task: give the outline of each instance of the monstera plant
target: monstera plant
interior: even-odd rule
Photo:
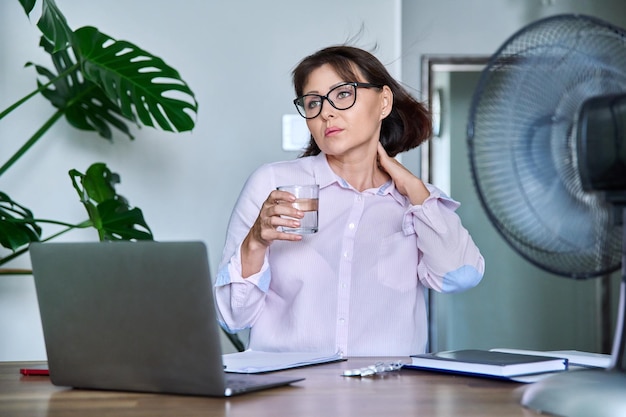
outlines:
[[[166,131],[179,132],[188,131],[194,128],[197,104],[194,94],[178,73],[161,59],[126,41],[116,40],[93,27],[82,27],[73,31],[53,0],[18,0],[29,18],[37,5],[41,5],[41,15],[37,25],[42,34],[40,45],[49,55],[53,65],[52,69],[32,63],[26,63],[26,71],[33,70],[35,90],[0,113],[0,121],[31,98],[42,94],[54,107],[50,117],[42,125],[0,168],[0,177],[18,161],[58,121],[64,119],[77,129],[96,132],[104,139],[111,140],[114,129],[133,140],[128,124],[159,128]],[[101,240],[151,240],[153,236],[139,208],[132,208],[126,199],[116,193],[115,186],[119,181],[119,176],[111,171],[105,164],[98,162],[89,167],[84,173],[74,169],[69,172],[68,185],[75,188],[86,210],[88,218],[77,223],[36,217],[31,210],[13,199],[0,189],[0,243],[6,256],[0,257],[0,266],[25,253],[31,242],[49,240],[72,229],[91,227],[96,229]],[[53,224],[62,230],[44,238],[42,231],[45,224]],[[30,272],[0,268],[0,274]]]
[[[40,45],[50,56],[54,69],[27,62],[26,67],[36,73],[36,89],[0,113],[0,120],[34,96],[41,95],[51,103],[54,109],[51,115],[42,125],[0,168],[0,177],[30,149],[55,123],[63,118],[77,129],[97,132],[103,139],[112,140],[114,129],[133,139],[128,123],[176,132],[193,130],[198,107],[194,94],[178,73],[161,59],[126,41],[117,40],[89,26],[71,30],[65,18],[53,0],[18,0],[29,18],[38,3],[41,7],[41,16],[37,25],[42,34]],[[29,243],[37,241],[47,241],[76,228],[96,228],[100,240],[152,240],[153,236],[139,208],[132,208],[124,197],[116,193],[115,186],[121,179],[103,163],[93,163],[83,174],[74,168],[69,172],[70,180],[87,212],[87,219],[76,223],[36,217],[31,210],[14,200],[0,189],[0,244],[8,255],[2,257],[0,251],[0,274],[31,273],[31,271],[1,268],[7,262],[27,252]],[[60,226],[62,230],[45,237],[41,235],[44,224]],[[224,333],[238,350],[244,350],[244,345],[236,335]]]

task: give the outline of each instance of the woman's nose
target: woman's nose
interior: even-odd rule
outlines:
[[[334,113],[335,109],[330,102],[328,98],[326,98],[322,100],[322,108],[320,113],[324,119],[328,119],[330,117],[334,117]]]

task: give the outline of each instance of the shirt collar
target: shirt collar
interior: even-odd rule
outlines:
[[[327,187],[335,183],[344,188],[352,188],[347,182],[332,171],[324,153],[320,153],[313,157],[313,166],[316,182],[320,185],[320,189]],[[390,180],[379,188],[375,194],[378,195],[390,195],[400,204],[404,206],[408,200],[396,188],[394,183]]]
[[[378,189],[377,195],[385,195],[390,194],[400,205],[404,206],[408,204],[408,199],[398,191],[396,187],[394,181],[390,180]]]
[[[319,154],[313,157],[313,168],[316,181],[320,186],[320,189],[324,188],[334,183],[339,183],[341,186],[343,181],[334,173],[330,167],[326,158],[325,154],[320,152]]]

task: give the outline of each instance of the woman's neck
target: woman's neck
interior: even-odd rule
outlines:
[[[352,187],[361,192],[368,189],[378,188],[387,182],[390,178],[387,173],[382,170],[378,166],[376,154],[363,158],[345,158],[326,155],[327,160],[333,172],[349,183]]]

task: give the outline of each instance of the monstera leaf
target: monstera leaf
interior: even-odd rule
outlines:
[[[118,106],[112,101],[107,96],[99,86],[79,75],[80,67],[72,58],[68,50],[53,52],[53,46],[46,38],[42,36],[40,44],[50,56],[59,75],[42,66],[30,63],[26,64],[34,67],[45,83],[38,82],[41,89],[41,94],[49,100],[52,105],[60,110],[59,116],[64,114],[67,121],[76,129],[95,131],[103,138],[111,140],[112,134],[111,125],[132,139],[133,137]]]
[[[0,245],[14,251],[24,245],[34,241],[38,241],[41,235],[41,229],[37,224],[31,211],[25,207],[12,200],[6,193],[0,192]]]
[[[96,131],[104,138],[111,139],[111,125],[133,138],[122,118],[147,126],[160,128],[167,131],[190,131],[196,123],[193,116],[197,111],[197,104],[193,93],[175,70],[156,57],[128,42],[116,41],[92,27],[84,27],[74,32],[74,53],[80,62],[75,61],[67,49],[53,52],[54,45],[43,36],[40,44],[51,57],[57,73],[38,65],[31,64],[46,83],[39,83],[42,93],[54,106],[62,111],[70,124],[79,129]]]
[[[64,49],[69,45],[72,32],[67,23],[65,18],[53,0],[42,0],[42,13],[37,25],[40,30],[46,39],[54,45],[54,52]],[[38,0],[19,0],[26,14],[30,16]]]
[[[167,131],[180,132],[194,129],[198,105],[193,92],[175,69],[166,64],[163,60],[127,41],[117,40],[88,25],[73,32],[53,0],[41,0],[42,13],[37,25],[43,33],[40,44],[51,57],[56,71],[30,63],[26,65],[34,66],[41,79],[38,90],[59,110],[0,170],[0,176],[39,139],[60,116],[64,115],[70,124],[78,129],[96,131],[102,137],[110,140],[112,136],[111,128],[116,128],[133,139],[124,119],[141,126],[157,127]],[[28,16],[32,12],[38,0],[19,0]],[[14,110],[12,105],[0,118]]]
[[[111,172],[104,163],[95,163],[89,167],[84,175],[76,170],[71,170],[69,174],[83,204],[87,211],[93,227],[97,230],[101,240],[153,240],[153,235],[143,217],[142,211],[138,208],[131,208],[125,198],[115,192],[115,185],[120,182],[119,176]]]
[[[197,103],[192,92],[175,69],[169,66],[161,59],[126,41],[116,41],[92,27],[84,27],[76,30],[73,44],[74,50],[80,60],[84,76],[103,89],[108,97],[119,106],[123,115],[131,120],[140,121],[143,125],[153,127],[157,125],[162,129],[168,131],[188,131],[194,127],[194,119],[191,115],[197,113]],[[183,96],[184,100],[175,97]]]

